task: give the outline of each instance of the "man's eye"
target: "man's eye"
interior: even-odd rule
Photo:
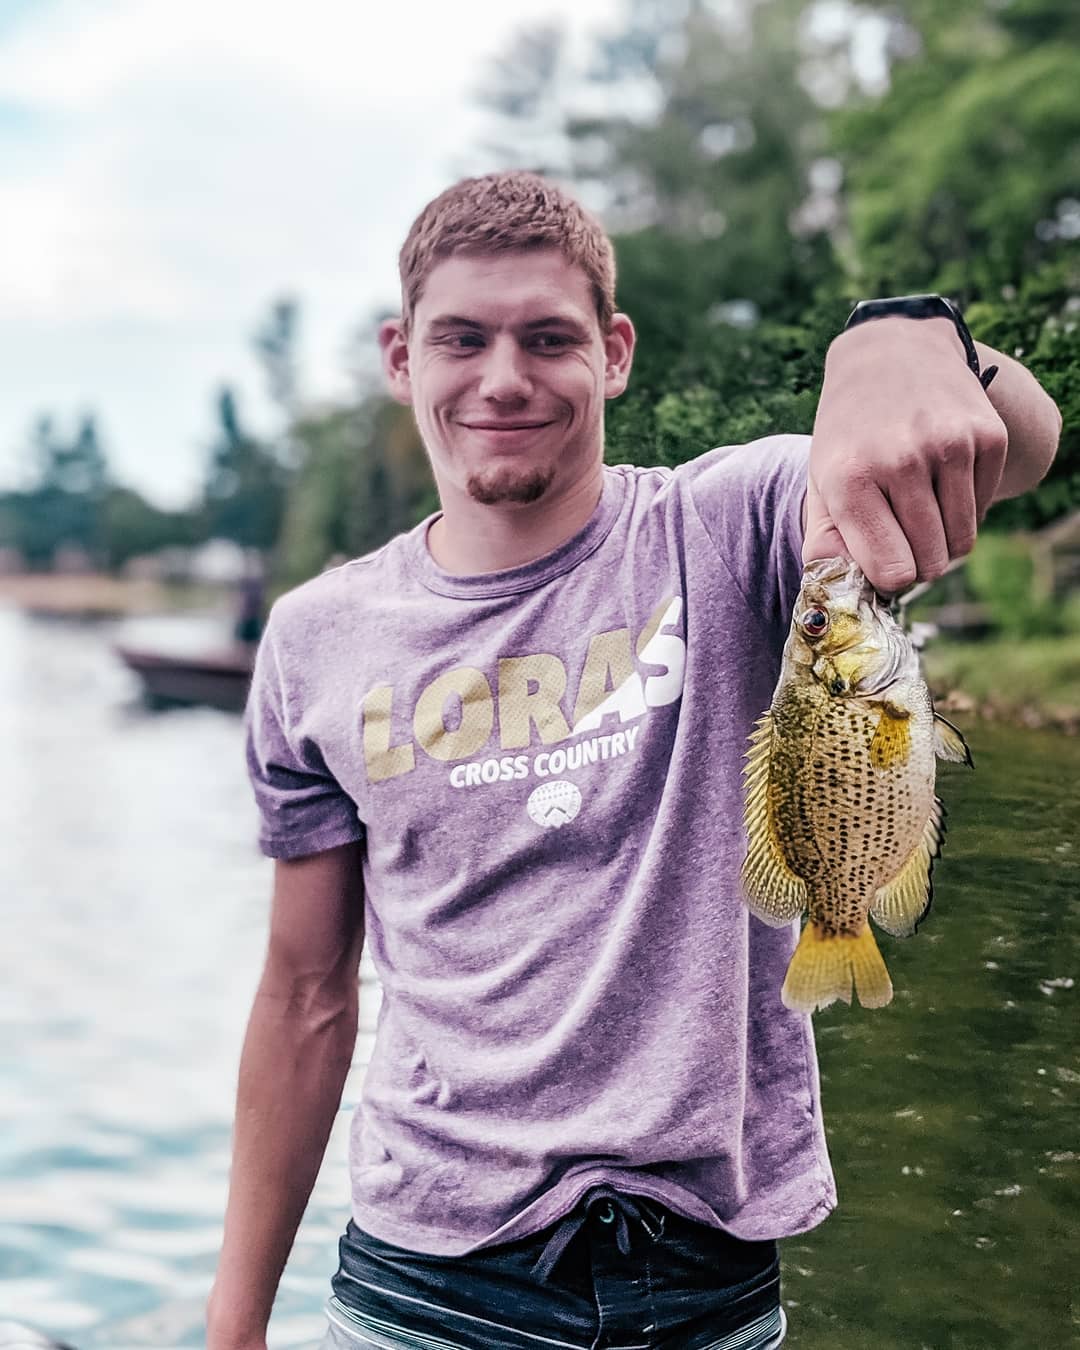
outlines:
[[[535,335],[534,344],[542,350],[560,350],[569,345],[569,341],[565,336],[553,333]]]

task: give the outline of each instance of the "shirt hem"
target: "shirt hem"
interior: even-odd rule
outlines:
[[[706,1223],[742,1241],[782,1240],[808,1232],[826,1219],[837,1207],[836,1195],[831,1186],[819,1187],[817,1199],[795,1216],[770,1221],[767,1214],[746,1222],[745,1211],[723,1221],[709,1203],[683,1188],[642,1184],[638,1178],[628,1178],[625,1173],[597,1171],[579,1179],[579,1184],[564,1193],[550,1191],[532,1206],[533,1214],[525,1220],[520,1214],[478,1241],[446,1229],[427,1227],[422,1231],[387,1221],[384,1213],[352,1200],[352,1218],[359,1228],[380,1241],[414,1253],[445,1257],[459,1257],[493,1246],[533,1237],[568,1214],[589,1190],[602,1183],[650,1199],[694,1222]],[[697,1204],[681,1202],[680,1196],[687,1196]]]
[[[276,837],[259,834],[259,846],[264,855],[273,859],[285,861],[322,852],[351,843],[361,842],[364,837],[363,831],[352,828],[343,828],[338,830],[325,830],[299,836]]]

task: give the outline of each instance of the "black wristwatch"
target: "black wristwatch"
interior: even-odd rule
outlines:
[[[974,341],[958,307],[954,303],[939,295],[928,294],[865,300],[856,305],[844,326],[843,332],[870,320],[892,316],[920,319],[943,317],[951,320],[964,347],[968,365],[985,391],[999,370],[997,366],[990,366],[980,373],[980,365]]]

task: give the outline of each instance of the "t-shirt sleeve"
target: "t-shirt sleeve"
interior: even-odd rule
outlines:
[[[802,510],[806,490],[810,436],[778,434],[739,446],[721,447],[698,458],[690,468],[689,489],[695,511],[751,611],[772,625],[786,631],[802,580]]]
[[[267,856],[285,860],[309,855],[362,839],[365,833],[354,803],[328,769],[317,745],[300,730],[302,691],[290,690],[278,653],[272,612],[257,653],[245,716],[246,760],[260,818],[259,846]]]

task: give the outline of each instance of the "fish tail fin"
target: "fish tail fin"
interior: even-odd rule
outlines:
[[[857,936],[824,934],[811,920],[804,927],[787,972],[781,992],[782,1004],[795,1011],[813,1012],[839,1000],[851,1004],[853,984],[861,1006],[879,1007],[891,1002],[893,991],[887,969],[870,928],[866,925]]]

